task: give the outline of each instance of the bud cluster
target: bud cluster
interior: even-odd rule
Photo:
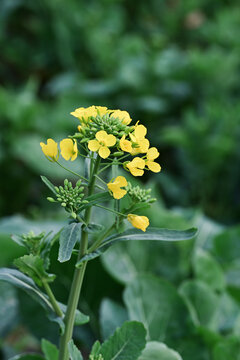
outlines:
[[[78,180],[75,187],[74,188],[72,184],[68,179],[64,179],[64,188],[63,186],[55,187],[55,190],[57,194],[57,196],[56,200],[52,198],[46,198],[51,202],[60,202],[62,207],[63,207],[67,210],[66,211],[71,213],[73,217],[76,217],[76,213],[78,213],[80,207],[88,202],[87,200],[83,200],[84,196],[84,188],[82,185],[81,180]]]
[[[126,187],[127,192],[133,202],[145,202],[152,203],[156,201],[156,199],[151,197],[150,192],[151,194],[151,189],[146,189],[148,190],[143,189],[138,186],[133,186],[129,181],[128,184]]]
[[[21,236],[13,236],[13,239],[17,241],[19,243],[25,246],[29,253],[33,254],[34,255],[39,255],[41,251],[44,244],[45,232],[43,232],[37,235],[32,231],[30,231],[30,232],[26,234],[22,234]]]
[[[103,130],[107,132],[109,134],[116,136],[119,140],[123,135],[127,135],[134,130],[134,127],[125,125],[120,119],[109,115],[110,114],[106,114],[102,116],[97,115],[96,117],[91,117],[88,121],[84,121],[84,119],[81,120],[82,125],[79,133],[74,136],[73,138],[80,138],[82,143],[87,142],[91,139],[95,138],[95,134],[99,131]]]

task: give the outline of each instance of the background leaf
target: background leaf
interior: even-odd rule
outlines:
[[[126,310],[124,307],[117,303],[109,299],[103,299],[103,300],[100,307],[100,318],[101,332],[103,339],[105,339],[112,335],[117,327],[119,327],[128,319],[128,315]]]
[[[175,351],[169,348],[164,344],[159,342],[148,342],[140,357],[137,359],[140,360],[182,360],[182,357]]]
[[[46,360],[58,360],[59,351],[58,350],[56,346],[47,340],[46,339],[42,339],[41,343],[41,347],[44,354],[46,358]]]
[[[170,338],[172,339],[180,337],[187,333],[187,329],[188,315],[187,310],[182,300],[173,286],[167,281],[151,275],[138,275],[126,288],[124,292],[124,301],[128,310],[130,319],[140,321],[143,323],[147,331],[147,339],[150,340],[163,341]]]
[[[137,360],[142,350],[144,349],[146,341],[145,340],[146,332],[142,324],[138,322],[133,321],[131,322],[125,322],[122,327],[117,329],[113,335],[103,343],[99,351],[99,353],[103,355],[104,360],[120,360],[126,358],[130,360]]]

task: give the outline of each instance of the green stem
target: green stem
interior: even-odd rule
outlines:
[[[92,205],[106,210],[113,213],[121,216],[126,217],[126,215],[122,213],[111,209],[104,206],[97,204]]]
[[[77,267],[75,270],[73,280],[71,287],[65,318],[64,317],[65,329],[64,333],[62,336],[60,341],[59,360],[69,360],[68,347],[68,343],[72,338],[73,330],[74,326],[75,314],[78,304],[82,285],[87,263],[88,262],[84,262],[82,266],[78,269]],[[87,253],[88,243],[88,233],[84,231],[82,227],[80,246],[77,262]],[[97,171],[99,167],[101,158],[99,157],[96,159],[92,175],[89,182],[88,189],[88,194],[89,196],[93,193],[96,179],[94,175]],[[88,207],[85,212],[84,220],[86,224],[89,224],[91,215],[91,207]]]
[[[59,317],[63,317],[63,313],[60,308],[52,291],[48,283],[44,280],[42,280],[42,283],[47,294],[52,305],[54,310]]]
[[[115,227],[116,224],[114,223],[105,231],[107,232],[104,232],[102,236],[97,239],[88,250],[88,253],[91,253],[92,251],[96,250],[105,238],[109,235],[110,235],[110,234]]]

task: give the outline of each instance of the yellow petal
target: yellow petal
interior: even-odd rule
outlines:
[[[104,159],[106,159],[110,154],[110,149],[109,151],[108,147],[104,146],[101,146],[99,149],[99,156],[103,158]]]
[[[106,131],[102,130],[100,131],[98,131],[95,136],[98,141],[100,142],[104,142],[104,144],[108,135]]]
[[[148,166],[149,170],[151,170],[153,172],[157,173],[161,171],[161,166],[157,163],[153,161],[146,161],[146,165]]]
[[[130,223],[136,228],[141,230],[145,232],[147,227],[149,226],[149,219],[145,216],[140,216],[133,214],[128,214],[127,218]]]
[[[75,140],[74,142],[70,139],[63,139],[60,143],[61,154],[64,159],[67,160],[71,159],[71,161],[75,160],[77,156],[77,144]]]
[[[112,112],[111,116],[117,118],[119,118],[122,122],[123,124],[128,125],[129,125],[132,120],[130,117],[129,113],[126,111],[116,110]]]
[[[96,106],[96,109],[100,116],[105,115],[107,112],[108,114],[108,108],[106,107],[100,106]]]
[[[123,135],[123,136],[120,140],[120,147],[122,151],[123,149],[123,151],[131,153],[132,149],[132,145],[130,141],[125,139],[125,135]]]
[[[115,179],[114,183],[118,184],[118,186],[123,187],[127,186],[128,183],[125,177],[123,176],[119,176]]]
[[[56,161],[58,160],[59,156],[58,146],[56,142],[52,139],[47,139],[47,144],[45,144],[42,142],[41,141],[40,145],[44,154],[49,160]]]
[[[147,130],[145,126],[141,125],[137,125],[134,131],[134,134],[138,140],[140,140],[144,139],[144,138],[146,135],[147,134]]]
[[[114,135],[111,134],[107,135],[107,136],[105,140],[105,145],[111,147],[109,146],[114,146],[116,143],[116,137]]]
[[[138,144],[139,146],[139,152],[142,153],[146,153],[148,150],[150,143],[149,145],[149,140],[147,139],[142,139],[144,140],[139,140]]]
[[[159,153],[156,147],[151,147],[153,148],[148,149],[147,154],[147,158],[148,160],[152,160],[156,159],[159,155]]]
[[[145,168],[145,161],[142,159],[138,157],[136,157],[130,162],[126,165],[129,170],[133,176],[142,176],[144,173],[143,169]]]
[[[100,146],[99,142],[97,140],[93,139],[94,140],[90,140],[88,143],[88,146],[89,150],[93,151],[95,152],[99,150]]]

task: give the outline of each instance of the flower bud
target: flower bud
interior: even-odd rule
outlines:
[[[51,197],[47,197],[47,200],[53,203],[53,202],[57,202]]]

